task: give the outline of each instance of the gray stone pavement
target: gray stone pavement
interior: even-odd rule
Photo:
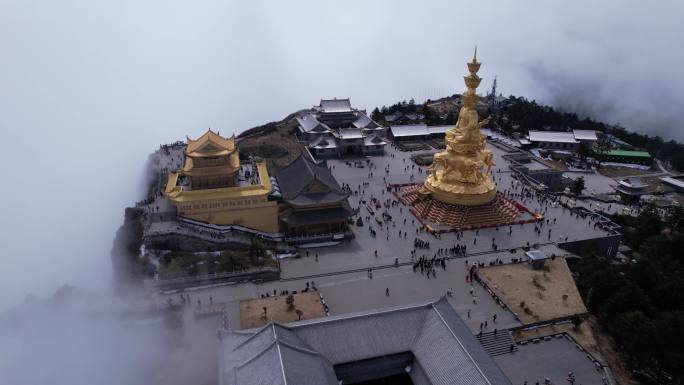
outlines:
[[[574,180],[580,177],[583,177],[585,181],[585,187],[584,194],[589,194],[596,193],[594,194],[608,193],[610,194],[615,192],[615,187],[618,183],[612,178],[596,173],[574,172],[567,171],[563,173],[564,176]]]
[[[592,361],[570,341],[565,338],[555,339],[548,341],[542,341],[537,344],[518,345],[519,350],[513,354],[507,354],[494,357],[495,361],[508,377],[514,385],[522,385],[526,380],[528,385],[543,384],[546,377],[555,385],[570,383],[566,380],[570,370],[574,373],[576,385],[603,385],[603,372],[596,369]]]
[[[206,304],[210,294],[216,302],[226,302],[235,311],[238,300],[257,297],[267,292],[304,289],[306,281],[314,280],[327,301],[332,313],[337,314],[437,299],[453,287],[454,296],[448,299],[476,333],[479,323],[497,312],[502,327],[509,327],[517,324],[512,315],[507,313],[478,286],[474,286],[478,304],[474,306],[468,290],[471,285],[465,282],[465,258],[448,261],[446,273],[437,268],[437,279],[428,279],[408,266],[380,268],[393,265],[396,258],[401,263],[410,263],[415,237],[430,242],[430,249],[417,249],[416,258],[424,255],[430,259],[442,248],[449,248],[458,244],[467,245],[469,263],[476,260],[487,263],[497,258],[509,261],[511,257],[520,257],[524,254],[519,248],[528,244],[555,242],[561,237],[573,240],[603,236],[605,232],[593,228],[588,220],[576,217],[563,208],[546,206],[534,198],[518,199],[530,209],[545,210],[550,222],[542,228],[541,234],[535,233],[535,224],[514,225],[510,236],[507,228],[466,231],[459,240],[454,233],[442,234],[439,239],[425,233],[415,234],[420,225],[403,205],[387,208],[395,223],[383,229],[370,219],[377,232],[377,238],[370,237],[367,220],[363,227],[352,226],[356,239],[333,246],[307,249],[302,251],[303,258],[281,260],[282,281],[259,284],[238,284],[193,290],[195,294],[204,298]],[[360,199],[369,199],[371,195],[383,201],[396,198],[384,190],[385,180],[391,183],[409,182],[412,174],[415,181],[422,181],[425,176],[424,169],[413,167],[409,152],[401,152],[390,148],[386,156],[369,158],[374,164],[373,169],[349,167],[344,160],[334,159],[328,162],[339,182],[348,184],[354,189],[365,182],[369,183],[361,194],[350,198],[351,207],[358,207]],[[495,176],[500,189],[520,190],[520,184],[506,172],[496,172]],[[501,157],[503,150],[490,146],[499,162],[505,162]],[[492,254],[492,241],[498,245],[499,254]],[[367,269],[373,269],[373,279],[369,279]],[[365,218],[368,214],[364,206],[360,212]],[[385,297],[385,288],[389,288],[392,295]],[[517,254],[510,254],[507,250],[517,248]],[[471,309],[471,320],[467,319],[467,309]],[[505,168],[506,164],[498,163],[497,168]],[[229,314],[234,321],[237,314]],[[374,250],[378,250],[378,256],[374,257]],[[389,174],[384,171],[389,165]],[[352,270],[357,272],[339,273]]]
[[[440,240],[426,233],[415,234],[420,225],[405,206],[401,205],[385,210],[394,218],[394,224],[387,228],[380,228],[372,216],[370,223],[377,232],[377,238],[371,238],[367,222],[361,227],[352,226],[355,237],[351,242],[329,247],[309,250],[310,255],[319,254],[319,264],[312,264],[306,259],[287,260],[282,262],[283,278],[358,268],[366,268],[394,263],[396,257],[401,262],[409,262],[415,236],[430,242],[431,250],[418,250],[418,255],[433,256],[438,248],[447,248],[465,244],[469,253],[492,251],[492,238],[500,250],[522,247],[529,244],[565,241],[565,236],[570,241],[593,238],[607,235],[605,231],[594,229],[590,220],[577,217],[562,207],[546,206],[534,198],[516,199],[534,211],[546,210],[545,217],[550,220],[548,225],[544,224],[540,235],[535,232],[535,224],[514,225],[510,236],[507,227],[484,229],[477,231],[466,231],[459,240],[455,234],[442,234]],[[349,201],[353,208],[359,207],[359,200],[369,200],[372,195],[382,201],[397,198],[384,191],[385,180],[391,183],[409,183],[412,174],[414,182],[422,182],[425,177],[425,170],[419,171],[419,167],[411,168],[410,152],[402,152],[387,148],[388,152],[396,155],[370,158],[375,166],[371,171],[368,167],[356,168],[346,165],[345,160],[331,159],[328,163],[339,182],[348,184],[354,189],[365,182],[369,183],[362,196],[352,196]],[[513,179],[508,172],[494,172],[500,190],[520,191],[520,183]],[[506,152],[488,144],[498,160],[497,169],[507,170],[507,162],[500,157]],[[369,214],[362,204],[361,214],[364,218]],[[389,165],[390,172],[386,175],[384,168]],[[374,250],[378,250],[378,257],[374,258]],[[403,170],[408,165],[409,171]],[[373,177],[367,176],[372,171]]]
[[[460,239],[454,233],[444,234],[439,238],[421,232],[416,234],[419,223],[402,204],[386,209],[395,221],[388,227],[380,227],[371,216],[370,222],[378,233],[376,238],[371,237],[365,217],[369,215],[365,207],[360,210],[365,222],[363,227],[352,226],[355,237],[352,241],[333,246],[301,250],[302,258],[281,260],[282,280],[258,284],[250,283],[217,285],[186,290],[196,307],[197,298],[207,305],[210,295],[215,303],[225,303],[228,320],[233,327],[239,326],[239,301],[258,297],[266,293],[304,289],[307,282],[314,281],[329,307],[332,315],[434,300],[444,295],[451,287],[453,294],[448,300],[475,334],[479,331],[480,323],[488,320],[490,331],[494,328],[504,329],[519,325],[512,314],[495,302],[479,284],[472,285],[476,302],[469,292],[471,284],[466,282],[466,263],[482,262],[486,264],[499,258],[506,262],[524,255],[520,247],[529,244],[556,242],[561,238],[571,240],[592,238],[605,235],[605,231],[594,229],[589,220],[576,217],[561,207],[552,207],[533,198],[517,199],[532,210],[544,211],[550,223],[543,225],[541,234],[535,233],[535,224],[514,225],[509,236],[508,227],[466,231]],[[423,182],[426,168],[412,167],[411,154],[389,148],[386,156],[369,158],[374,164],[373,169],[348,167],[344,160],[334,159],[328,162],[339,182],[349,184],[354,190],[364,183],[362,194],[350,198],[351,207],[359,207],[359,201],[374,196],[383,201],[396,198],[384,190],[385,183]],[[562,379],[567,373],[562,361],[554,361],[559,354],[565,354],[564,345],[555,349],[549,344],[549,351],[533,352],[538,346],[526,348],[512,358],[521,360],[516,367],[514,362],[505,363],[515,383],[522,383],[520,375],[550,377]],[[430,243],[430,249],[417,249],[416,258],[424,255],[430,259],[442,248],[449,248],[458,244],[467,246],[468,256],[449,260],[444,271],[438,267],[436,271],[437,277],[428,279],[419,272],[413,272],[410,262],[415,236]],[[500,149],[487,145],[494,152],[497,163],[494,176],[500,190],[520,191],[521,185],[511,177]],[[180,298],[178,292],[152,296],[151,300],[161,305],[170,297],[177,303]],[[573,371],[580,372],[579,359],[567,352]],[[542,246],[549,253],[560,252],[554,244]],[[538,364],[539,360],[553,360],[558,367]],[[206,337],[215,336],[215,329],[206,331]],[[493,326],[492,317],[497,313],[497,324]],[[492,243],[498,245],[498,253],[492,250]],[[394,267],[395,258],[403,265]],[[577,383],[589,384],[594,382],[581,380]],[[368,273],[368,269],[372,269],[372,279]],[[384,293],[387,288],[390,292],[389,297]],[[515,254],[508,250],[517,248]]]
[[[451,287],[453,295],[447,298],[475,334],[479,329],[479,324],[488,319],[489,331],[496,327],[503,329],[520,325],[509,312],[494,301],[478,283],[472,284],[476,305],[469,291],[471,286],[465,279],[467,272],[464,258],[455,258],[446,262],[446,272],[439,267],[436,272],[437,277],[429,279],[419,272],[413,272],[412,266],[386,267],[372,270],[372,279],[367,271],[334,274],[330,275],[276,281],[259,284],[249,283],[222,285],[187,290],[195,307],[198,299],[204,304],[209,303],[209,296],[217,303],[226,303],[227,313],[231,325],[239,325],[239,300],[255,298],[267,293],[273,294],[274,290],[278,293],[283,290],[303,290],[308,282],[313,281],[329,306],[331,314],[341,314],[398,305],[432,301],[444,296]],[[500,258],[507,260],[512,256],[508,251],[467,258],[469,265],[476,261],[486,262]],[[180,302],[178,293],[170,293],[157,299],[162,305],[168,297]],[[492,325],[492,316],[497,313],[497,326]],[[313,257],[308,257],[309,263],[315,264]],[[390,289],[390,295],[386,296],[385,289]],[[468,319],[468,309],[472,313]]]

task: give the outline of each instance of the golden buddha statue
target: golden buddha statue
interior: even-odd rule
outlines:
[[[492,169],[494,165],[492,152],[485,149],[486,137],[480,132],[481,128],[489,122],[489,118],[480,121],[476,108],[479,98],[475,91],[482,79],[476,75],[481,65],[476,59],[476,49],[473,59],[468,65],[469,75],[464,77],[467,90],[461,97],[462,106],[455,127],[447,131],[445,135],[446,151],[435,154],[428,176],[425,181],[421,193],[430,194],[432,198],[450,204],[455,204],[471,206],[485,204],[493,200],[496,195],[496,187],[491,176]]]

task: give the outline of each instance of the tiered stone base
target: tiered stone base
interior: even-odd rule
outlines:
[[[429,225],[431,223],[447,226],[454,230],[464,230],[489,227],[504,226],[535,221],[536,219],[530,210],[513,200],[498,192],[491,202],[476,206],[466,206],[445,203],[419,191],[420,185],[411,185],[401,189],[398,195],[401,202],[411,207],[411,212],[424,223]]]

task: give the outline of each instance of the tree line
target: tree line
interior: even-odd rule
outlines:
[[[482,100],[489,103],[486,113],[492,116],[492,127],[510,135],[516,134],[525,135],[531,130],[546,130],[567,131],[572,129],[585,130],[592,130],[610,134],[636,147],[647,151],[656,158],[666,162],[674,169],[684,171],[684,144],[670,139],[629,131],[618,125],[611,125],[586,117],[580,117],[577,113],[563,111],[522,97],[511,96],[499,103],[493,104],[488,101],[493,96],[489,95]],[[385,115],[401,112],[407,114],[417,113],[425,115],[424,122],[428,125],[444,125],[455,124],[458,117],[458,110],[444,114],[439,114],[427,107],[429,100],[423,104],[416,103],[414,99],[399,102],[392,105],[374,109],[370,115],[373,120],[382,122]]]
[[[577,284],[586,304],[608,333],[613,337],[624,354],[628,365],[643,378],[655,383],[667,383],[680,384],[684,378],[684,324],[684,251],[684,210],[679,207],[671,210],[663,220],[654,207],[647,209],[637,217],[616,215],[611,218],[622,226],[623,242],[637,252],[628,262],[620,264],[594,253],[589,253],[573,263],[572,268],[577,275]]]

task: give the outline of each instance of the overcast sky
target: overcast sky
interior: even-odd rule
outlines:
[[[30,293],[45,294],[66,282],[93,288],[107,288],[111,282],[109,252],[115,230],[123,220],[123,208],[141,197],[142,169],[147,156],[157,145],[200,134],[209,126],[227,134],[284,117],[289,112],[316,104],[321,97],[351,97],[355,107],[369,108],[413,97],[420,101],[462,91],[466,64],[476,44],[482,63],[483,93],[497,74],[501,93],[521,95],[584,113],[638,130],[684,139],[679,110],[684,102],[684,88],[681,16],[684,12],[681,2],[579,1],[372,1],[309,2],[283,1],[71,1],[0,0],[0,128],[3,140],[3,167],[0,296],[0,309]]]
[[[642,131],[684,140],[680,115],[684,100],[682,2],[608,1],[396,1],[244,1],[44,0],[0,0],[0,131],[2,139],[2,217],[0,239],[0,384],[105,385],[199,383],[199,376],[189,371],[184,378],[164,368],[202,368],[168,350],[163,330],[132,328],[109,315],[111,272],[109,255],[115,231],[123,221],[124,207],[142,198],[143,172],[147,155],[161,144],[199,135],[209,126],[227,134],[281,118],[290,112],[316,104],[323,97],[350,97],[355,107],[369,108],[413,97],[418,101],[462,92],[465,64],[477,44],[484,94],[497,74],[501,93],[521,95]],[[46,297],[65,283],[96,290],[101,296],[63,310],[36,304],[24,307],[16,318],[4,319],[2,311],[31,293]]]

